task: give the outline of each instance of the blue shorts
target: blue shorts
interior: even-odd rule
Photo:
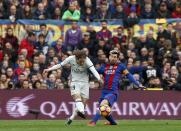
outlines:
[[[112,106],[114,103],[115,102],[117,101],[117,94],[110,92],[112,93],[102,92],[101,98],[99,99],[99,103],[100,105],[101,101],[105,99],[108,100],[110,106]]]

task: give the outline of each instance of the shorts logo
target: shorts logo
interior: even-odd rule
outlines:
[[[26,103],[27,101],[32,99],[36,97],[32,94],[30,95],[29,95],[23,98],[19,97],[15,97],[11,99],[7,102],[6,109],[7,113],[11,116],[15,118],[21,117],[27,115],[29,108]]]

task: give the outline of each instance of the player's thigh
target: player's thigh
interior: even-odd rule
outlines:
[[[81,97],[83,104],[86,105],[88,100],[89,99]]]
[[[79,99],[81,99],[81,95],[80,97],[81,92],[80,94],[81,87],[79,82],[73,82],[70,84],[70,88],[71,96],[72,96],[74,100]]]
[[[102,92],[101,97],[100,97],[98,102],[100,106],[101,105],[105,103],[101,101],[105,100],[104,99],[104,97],[109,93]]]
[[[84,99],[85,103],[89,98],[89,85],[90,87],[89,83],[81,83],[81,87],[80,94],[82,98],[83,101]]]
[[[106,100],[111,107],[117,99],[117,95],[110,93],[106,95],[105,94],[104,100],[102,101],[103,103],[105,99],[105,102]]]

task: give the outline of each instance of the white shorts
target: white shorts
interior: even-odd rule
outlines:
[[[71,95],[80,94],[81,97],[89,99],[89,85],[90,87],[89,83],[83,82],[71,82],[70,87]]]

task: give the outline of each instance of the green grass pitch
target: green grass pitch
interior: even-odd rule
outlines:
[[[87,125],[88,121],[79,120],[75,120],[70,126],[65,126],[65,121],[57,120],[51,120],[53,121],[47,120],[23,120],[25,121],[19,120],[15,120],[17,121],[0,121],[0,131],[181,131],[181,120],[158,120],[160,121],[154,120],[124,120],[118,121],[117,120],[118,124],[117,126],[105,126],[104,123],[106,121],[99,121],[96,127],[88,127]]]

